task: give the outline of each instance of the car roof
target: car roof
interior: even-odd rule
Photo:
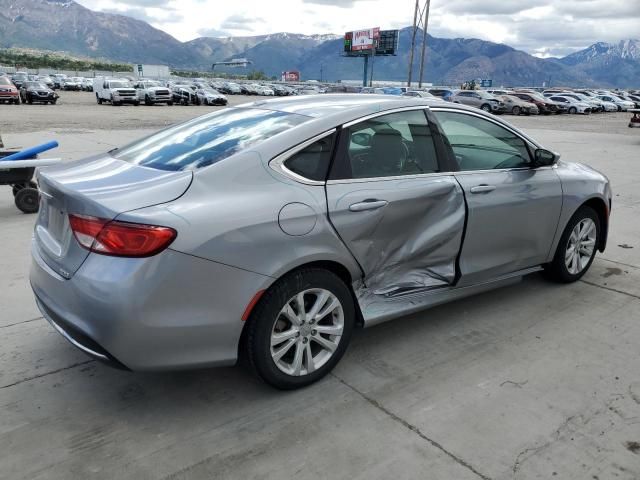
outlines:
[[[370,114],[393,109],[420,105],[429,106],[442,106],[442,101],[423,99],[419,100],[415,98],[390,95],[364,94],[322,94],[318,95],[282,98],[262,100],[240,105],[238,107],[249,107],[260,108],[298,114],[316,118],[336,115],[356,118]]]

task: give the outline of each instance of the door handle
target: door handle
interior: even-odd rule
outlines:
[[[470,193],[476,194],[483,193],[487,193],[491,192],[496,189],[496,187],[492,185],[488,185],[485,184],[481,185],[475,186],[470,189]]]
[[[383,207],[387,205],[389,201],[383,200],[372,199],[368,199],[361,202],[355,203],[349,206],[349,210],[353,212],[358,212],[378,209]]]

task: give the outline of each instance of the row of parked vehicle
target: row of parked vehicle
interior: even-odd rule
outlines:
[[[424,97],[435,97],[446,101],[473,106],[495,114],[531,115],[544,114],[586,114],[602,112],[615,112],[626,111],[632,108],[640,108],[640,91],[615,91],[595,89],[549,89],[541,91],[533,89],[498,89],[476,90],[457,90],[442,88],[432,88],[424,91],[414,91],[408,90],[400,93],[405,96]]]
[[[92,88],[99,104],[107,103],[116,106],[128,103],[135,105],[142,103],[146,105],[160,104],[201,105],[225,105],[229,102],[226,95],[242,94],[247,95],[278,96],[303,95],[323,93],[322,88],[313,85],[293,86],[274,84],[240,83],[231,82],[209,81],[202,79],[188,80],[174,80],[166,82],[143,79],[133,81],[127,78],[96,77],[93,81]]]
[[[507,92],[486,90],[458,90],[442,88],[433,88],[425,90],[411,90],[406,87],[386,87],[384,88],[365,88],[361,93],[370,93],[399,95],[420,98],[427,98],[463,104],[476,107],[488,112],[496,114],[510,113],[516,115],[536,115],[542,113],[559,113],[561,108],[554,103],[539,96],[537,92],[527,91],[511,91]]]
[[[39,80],[24,80],[16,85],[10,77],[0,74],[0,103],[27,104],[40,103],[49,104],[47,103],[55,104],[60,96]]]

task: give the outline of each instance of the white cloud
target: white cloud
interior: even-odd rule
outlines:
[[[183,41],[195,38],[206,32],[220,36],[237,35],[255,35],[282,32],[305,33],[341,33],[349,30],[379,26],[383,28],[395,28],[411,25],[415,0],[280,0],[274,1],[254,0],[218,1],[204,0],[76,0],[91,9],[124,12],[129,10],[149,19],[150,23]],[[528,0],[484,0],[478,3],[466,0],[433,1],[428,31],[435,36],[477,38],[504,43],[539,56],[563,55],[587,46],[597,41],[615,42],[621,39],[639,36],[640,0],[541,0],[534,5]]]

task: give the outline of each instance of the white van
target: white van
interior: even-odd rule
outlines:
[[[140,105],[140,101],[135,90],[128,79],[123,79],[104,77],[96,77],[93,81],[93,87],[96,97],[97,103],[109,102],[114,106],[122,105],[124,103],[130,103],[136,106]]]

